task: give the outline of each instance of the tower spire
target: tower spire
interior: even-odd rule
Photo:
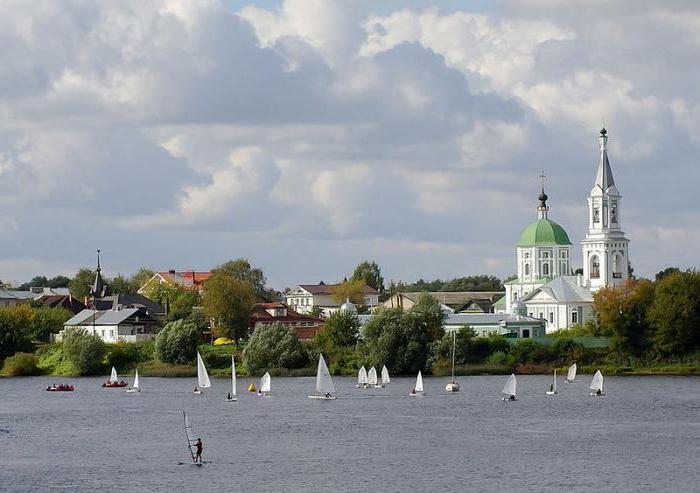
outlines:
[[[540,203],[537,209],[538,211],[538,219],[547,219],[547,215],[549,208],[546,203],[548,197],[544,190],[544,184],[546,176],[543,169],[540,175],[541,182],[541,192],[537,199],[541,202]]]
[[[608,157],[607,152],[607,143],[608,139],[607,135],[607,131],[604,126],[600,131],[599,139],[600,145],[600,158],[596,175],[595,185],[600,187],[604,193],[611,186],[615,185]]]

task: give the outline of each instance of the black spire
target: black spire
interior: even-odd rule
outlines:
[[[543,170],[540,176],[541,180],[542,180],[541,191],[540,196],[539,194],[538,199],[540,202],[540,206],[541,208],[546,209],[547,207],[546,202],[548,198],[544,190],[544,181],[546,176],[545,175]]]
[[[97,265],[95,278],[94,283],[90,290],[90,294],[93,300],[104,297],[106,293],[106,289],[101,275],[100,256],[100,249],[97,249]]]

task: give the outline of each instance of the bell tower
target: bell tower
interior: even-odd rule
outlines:
[[[599,135],[600,149],[600,156],[594,185],[590,192],[588,199],[588,231],[582,245],[584,278],[593,291],[604,287],[620,285],[628,278],[628,246],[629,242],[621,228],[621,196],[615,184],[607,152],[607,130],[602,128]]]

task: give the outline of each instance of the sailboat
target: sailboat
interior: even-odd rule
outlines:
[[[593,391],[589,394],[592,396],[601,396],[605,395],[603,391],[604,389],[604,381],[602,373],[598,370],[595,374],[593,378],[589,387]]]
[[[577,371],[577,365],[578,364],[574,363],[569,367],[566,379],[567,384],[568,383],[574,383]]]
[[[383,388],[387,386],[390,382],[391,381],[387,367],[385,365],[382,367],[381,376],[381,385],[376,386],[382,388]]]
[[[316,390],[317,394],[307,396],[311,399],[336,400],[335,392],[335,388],[324,358],[320,353],[317,371],[316,384]]]
[[[455,362],[456,335],[456,331],[453,331],[453,338],[452,359],[451,378],[451,382],[446,385],[445,390],[448,392],[459,392],[459,384],[455,380],[454,374]]]
[[[236,389],[237,387],[236,376],[236,372],[234,356],[232,354],[231,361],[231,366],[232,370],[231,383],[232,386],[231,391],[227,397],[226,402],[235,402],[237,393]]]
[[[261,379],[260,386],[258,391],[258,395],[266,396],[270,393],[271,389],[271,377],[269,373],[270,372],[266,372]]]
[[[368,375],[366,370],[364,366],[362,366],[359,371],[358,374],[358,382],[356,386],[358,388],[366,388],[368,384]]]
[[[129,384],[123,381],[119,381],[117,372],[115,368],[116,367],[112,367],[110,376],[108,380],[102,384],[102,388],[114,388],[125,387]]]
[[[515,375],[511,374],[505,384],[502,391],[502,396],[503,394],[502,401],[513,401],[517,400],[516,397],[516,388],[517,384]]]
[[[423,385],[423,381],[421,371],[419,371],[416,380],[416,382],[413,389],[412,390],[409,394],[409,396],[423,396],[424,394]]]
[[[141,389],[139,383],[139,378],[138,369],[136,369],[133,383],[132,387],[126,389],[127,394],[128,393],[136,393],[141,392]]]
[[[367,383],[369,387],[376,387],[378,383],[377,373],[375,368],[373,367],[372,366],[368,372],[368,379]]]
[[[192,393],[198,394],[202,394],[204,389],[211,387],[211,383],[205,366],[202,358],[199,352],[197,352],[197,371],[198,387],[197,385]]]
[[[196,442],[193,438],[192,428],[187,415],[183,409],[184,428],[186,435],[187,442],[191,457],[194,464],[200,466],[203,464],[200,462],[196,462],[195,446]]]
[[[554,371],[553,382],[550,388],[550,389],[546,391],[546,395],[554,395],[558,393],[557,390],[556,370],[555,368]]]

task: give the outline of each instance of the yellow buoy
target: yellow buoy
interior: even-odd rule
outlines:
[[[251,383],[247,388],[248,391],[251,392],[256,392],[257,388],[256,388],[255,384]]]

